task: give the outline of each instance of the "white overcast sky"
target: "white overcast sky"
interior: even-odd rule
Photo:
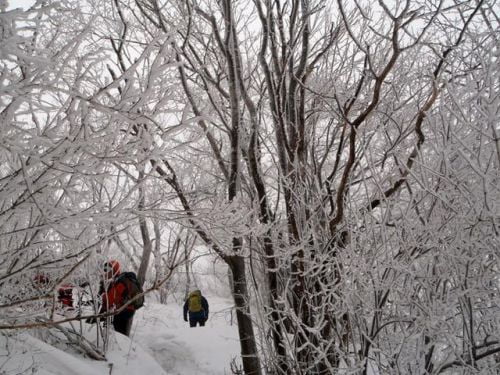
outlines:
[[[9,5],[8,9],[23,8],[27,8],[36,2],[34,1],[36,0],[7,0],[9,4]]]

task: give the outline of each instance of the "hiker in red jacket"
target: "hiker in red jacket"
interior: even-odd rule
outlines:
[[[127,301],[128,290],[126,284],[121,280],[119,278],[121,271],[119,262],[115,260],[110,260],[104,264],[103,271],[103,281],[101,279],[100,292],[102,303],[100,314],[117,310],[124,305]],[[113,316],[113,324],[115,331],[119,332],[127,336],[130,334],[135,308],[133,304],[129,304],[120,312]],[[95,318],[88,319],[88,323],[95,323]]]
[[[62,284],[58,289],[58,301],[61,303],[62,307],[68,310],[73,310],[73,288],[74,286],[70,284]]]

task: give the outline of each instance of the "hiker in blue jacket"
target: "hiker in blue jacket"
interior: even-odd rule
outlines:
[[[199,323],[200,326],[203,327],[208,318],[209,312],[209,306],[207,300],[202,295],[200,290],[196,290],[191,292],[185,302],[183,310],[184,321],[188,322],[188,312],[189,314],[189,321],[190,327],[195,327]]]

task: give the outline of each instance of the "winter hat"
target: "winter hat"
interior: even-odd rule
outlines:
[[[112,271],[113,275],[116,275],[120,273],[120,265],[118,261],[116,260],[111,260],[104,263],[103,269],[105,273]]]

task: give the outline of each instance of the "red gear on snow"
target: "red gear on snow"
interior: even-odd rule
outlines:
[[[63,306],[68,307],[73,307],[73,286],[70,284],[64,284],[59,287],[58,292],[58,298],[59,302],[61,302]]]

